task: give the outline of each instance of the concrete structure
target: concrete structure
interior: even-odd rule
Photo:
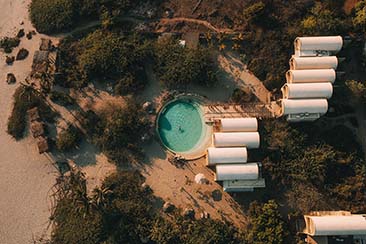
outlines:
[[[325,82],[329,82],[334,83],[334,82],[336,78],[336,73],[334,69],[313,69],[309,70],[291,70],[287,71],[286,75],[286,79],[287,83],[310,83]]]
[[[213,134],[213,145],[216,147],[246,147],[249,149],[254,149],[259,148],[260,142],[260,137],[258,132],[219,132]]]
[[[332,69],[336,70],[338,65],[338,60],[336,56],[313,57],[298,57],[294,56],[290,59],[289,63],[291,71],[292,70],[299,70],[320,69]]]
[[[223,164],[242,163],[246,163],[247,161],[247,149],[246,147],[222,148],[209,147],[207,150],[207,165],[212,166],[210,165]]]
[[[317,36],[313,37],[297,37],[294,42],[294,45],[295,51],[324,51],[337,53],[338,52],[342,49],[343,43],[343,38],[340,36]]]
[[[346,211],[333,211],[329,212],[314,212],[309,215],[304,215],[305,227],[302,232],[307,235],[306,239],[307,243],[317,244],[340,243],[346,244],[361,243],[366,243],[366,215],[356,214],[352,214]]]
[[[216,165],[216,170],[215,179],[216,181],[239,180],[255,180],[259,179],[259,174],[260,172],[258,163],[248,163],[244,164],[234,164]]]
[[[326,99],[282,99],[282,109],[283,109],[282,113],[283,115],[296,114],[308,113],[309,114],[318,114],[322,115],[326,113],[328,109],[328,103]]]
[[[312,98],[327,98],[327,99],[331,98],[333,91],[333,87],[331,83],[327,82],[323,83],[286,83],[282,88],[283,99],[291,99]]]
[[[223,132],[256,132],[258,129],[258,123],[256,118],[224,118],[220,119],[220,130]]]

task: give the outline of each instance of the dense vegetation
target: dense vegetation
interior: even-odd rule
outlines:
[[[5,53],[11,53],[13,49],[14,48],[18,46],[20,42],[20,39],[17,37],[12,38],[8,37],[3,37],[5,38],[0,39],[0,48],[3,49]]]
[[[136,36],[126,36],[105,30],[96,30],[80,40],[69,39],[63,40],[60,46],[61,51],[60,56],[61,64],[60,71],[64,75],[56,81],[61,85],[68,87],[81,87],[92,81],[102,81],[100,82],[112,81],[115,87],[115,92],[120,95],[131,92],[135,92],[144,86],[146,81],[143,65],[144,60],[149,56],[147,49],[148,44]]]
[[[357,31],[361,34],[365,27],[364,17],[363,13],[365,12],[364,1],[360,1],[357,5],[355,15],[345,15],[343,8],[343,1],[320,1],[298,0],[294,2],[263,0],[250,5],[243,10],[244,32],[245,30],[243,50],[249,60],[249,69],[255,73],[264,83],[270,90],[281,87],[284,82],[284,75],[288,67],[288,61],[293,51],[293,41],[297,36],[316,35],[345,35]]]
[[[122,165],[128,162],[134,162],[138,157],[138,159],[142,157],[140,145],[141,137],[149,131],[150,125],[145,113],[139,105],[132,100],[128,100],[124,108],[112,107],[103,111],[98,115],[90,110],[81,116],[83,116],[83,125],[86,129],[88,134],[91,138],[109,158],[118,164]]]
[[[222,222],[209,219],[192,220],[183,218],[177,213],[172,213],[169,219],[163,218],[160,213],[153,209],[154,198],[150,190],[141,186],[144,180],[138,172],[118,172],[108,177],[100,188],[96,188],[90,196],[87,195],[86,182],[82,174],[72,174],[59,185],[60,190],[57,196],[58,201],[52,216],[55,226],[52,236],[51,244],[67,243],[71,244],[128,243],[188,243],[192,244],[201,243],[243,243],[243,240],[235,229]]]
[[[27,110],[28,110],[34,107],[39,107],[40,116],[44,119],[48,121],[52,121],[56,115],[49,107],[46,103],[44,99],[39,92],[30,86],[22,85],[14,92],[14,106],[11,115],[8,120],[8,125],[7,132],[15,138],[20,139],[23,137],[27,122]]]
[[[109,0],[66,0],[35,0],[31,2],[30,9],[30,14],[31,20],[39,32],[46,33],[53,33],[70,29],[82,20],[89,19],[97,19],[106,14],[111,16],[109,17],[117,17],[126,11],[137,5],[140,1],[122,0],[113,1]]]
[[[321,120],[318,125],[295,127],[291,126],[280,120],[270,122],[267,122],[261,135],[265,142],[264,148],[269,148],[265,154],[268,155],[263,163],[270,187],[275,187],[277,190],[282,189],[282,193],[286,198],[287,205],[296,213],[304,213],[315,210],[347,209],[354,212],[362,212],[366,211],[365,183],[366,171],[363,160],[361,159],[362,155],[357,142],[348,135],[351,133],[345,126],[338,126],[325,129],[321,125]]]
[[[188,49],[179,44],[177,41],[171,40],[156,43],[155,51],[156,57],[156,69],[162,84],[169,88],[184,88],[188,85],[194,83],[207,86],[213,85],[217,79],[216,75],[217,71],[214,63],[208,49],[204,48],[194,49]]]
[[[61,151],[68,151],[77,147],[80,141],[81,133],[77,128],[71,125],[67,128],[67,129],[59,133],[56,142],[57,149]]]

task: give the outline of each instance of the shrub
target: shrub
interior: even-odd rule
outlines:
[[[72,149],[76,148],[79,143],[81,139],[81,134],[79,130],[73,126],[69,126],[67,129],[59,134],[56,141],[56,145],[59,151],[68,151]]]
[[[63,106],[67,106],[72,105],[75,103],[74,99],[69,96],[69,95],[62,92],[54,91],[52,91],[50,95],[50,99],[55,103],[59,104]]]
[[[44,100],[40,95],[33,87],[29,86],[21,86],[14,92],[14,106],[11,115],[8,120],[8,125],[7,132],[15,138],[20,140],[23,136],[26,125],[26,120],[27,110],[36,106],[39,108],[40,116],[44,119],[51,122],[57,114],[51,110]]]
[[[174,40],[168,40],[170,41],[159,43],[157,44],[155,49],[156,57],[156,68],[160,77],[160,80],[163,85],[169,88],[184,88],[188,85],[193,83],[201,85],[210,86],[216,83],[217,79],[217,68],[213,60],[211,59],[209,50],[205,48],[193,49],[189,49],[182,46]]]
[[[270,244],[274,244],[287,243],[285,242],[288,232],[285,227],[285,224],[283,220],[279,211],[279,206],[274,200],[270,200],[262,206],[259,205],[255,202],[250,205],[249,216],[250,214],[250,226],[247,238],[248,238],[248,243],[259,244],[266,243]]]
[[[77,11],[74,0],[32,0],[30,7],[30,17],[32,22],[38,31],[45,33],[50,33],[68,29],[74,25],[76,20],[77,15]]]
[[[18,46],[19,46],[20,40],[20,39],[16,37],[12,38],[8,37],[5,37],[0,40],[0,48],[2,48],[3,49],[5,53],[11,53],[13,49],[14,48]]]

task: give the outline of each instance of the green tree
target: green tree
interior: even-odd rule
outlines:
[[[355,6],[355,15],[353,19],[353,23],[356,28],[364,31],[365,33],[366,29],[366,1],[364,0],[357,2]]]
[[[68,151],[72,149],[75,149],[79,143],[81,139],[81,132],[75,127],[71,125],[66,129],[67,130],[60,132],[58,136],[56,142],[57,149],[61,151]]]
[[[68,29],[74,25],[77,18],[78,12],[74,0],[32,0],[30,7],[30,17],[32,22],[36,28],[39,32],[50,33]]]
[[[259,1],[244,9],[243,13],[243,17],[245,21],[249,24],[253,24],[260,22],[265,14],[265,9],[266,5],[261,1]]]
[[[366,82],[360,82],[353,80],[348,80],[347,82],[346,80],[346,85],[356,100],[357,100],[364,103],[366,102]]]
[[[258,244],[266,243],[269,244],[278,244],[285,243],[288,232],[285,227],[285,223],[283,220],[279,211],[279,207],[274,200],[270,200],[262,206],[260,206],[256,203],[252,203],[250,207],[249,213],[250,217],[250,225],[247,238],[249,243]]]

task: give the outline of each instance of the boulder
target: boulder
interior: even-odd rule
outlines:
[[[163,206],[163,212],[167,213],[171,213],[175,208],[174,204],[173,204],[170,202],[165,202]]]
[[[190,219],[194,219],[195,217],[195,213],[194,209],[190,208],[186,208],[183,213],[183,216],[186,218]]]
[[[16,56],[16,60],[23,60],[27,58],[29,54],[29,51],[27,49],[23,48],[21,48],[18,52]]]
[[[12,73],[8,73],[7,76],[6,82],[9,84],[13,84],[16,83],[16,78],[14,74]]]
[[[195,182],[198,184],[208,184],[209,182],[207,178],[206,178],[204,174],[200,173],[196,175],[195,178]]]
[[[15,59],[15,57],[13,56],[6,56],[6,64],[8,65],[12,65],[14,63]]]

